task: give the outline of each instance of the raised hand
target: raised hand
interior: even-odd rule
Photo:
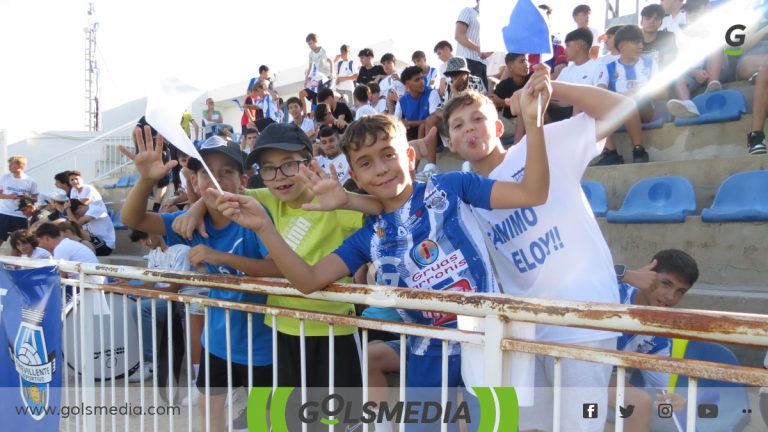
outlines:
[[[135,164],[137,170],[142,178],[154,180],[156,181],[165,178],[170,170],[175,167],[178,162],[174,160],[164,164],[162,157],[164,142],[163,137],[158,134],[155,140],[152,141],[151,128],[145,125],[143,129],[136,127],[133,134],[137,149],[137,153],[133,152],[122,145],[119,146],[119,151],[132,160]]]
[[[320,168],[316,161],[312,160],[309,168],[301,164],[298,176],[307,186],[313,194],[317,198],[317,202],[302,204],[302,209],[309,211],[330,211],[343,208],[349,203],[349,197],[339,180],[333,164],[331,164],[331,173],[330,175]]]

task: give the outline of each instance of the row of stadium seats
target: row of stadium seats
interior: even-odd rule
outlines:
[[[609,210],[606,188],[598,181],[582,181],[582,187],[596,217],[606,217],[609,223],[684,223],[686,216],[697,214],[694,186],[687,178],[674,176],[663,176],[643,179],[634,184],[629,190],[619,210]],[[758,170],[739,173],[727,178],[721,185],[710,208],[704,208],[701,212],[701,219],[705,222],[731,222],[768,221],[768,174],[767,170]]]
[[[135,184],[139,177],[138,173],[131,174],[129,173],[125,173],[118,179],[116,183],[110,184],[105,184],[103,187],[107,189],[126,188],[131,187]]]
[[[728,89],[697,95],[691,99],[698,109],[701,115],[690,118],[674,118],[674,122],[676,126],[684,126],[705,124],[739,120],[742,114],[747,112],[746,102],[744,97],[739,91]],[[642,123],[642,129],[648,130],[662,128],[664,124],[673,121],[673,117],[668,110],[665,104],[659,101],[655,101],[655,112],[653,120],[648,122]],[[626,130],[623,126],[617,130],[624,133]]]

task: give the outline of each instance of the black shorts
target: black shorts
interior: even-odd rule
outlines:
[[[334,384],[335,388],[356,387],[362,387],[361,365],[358,346],[354,334],[342,336],[336,336],[334,340]],[[278,386],[301,387],[301,376],[300,337],[277,332],[278,363]],[[307,368],[306,373],[307,387],[328,387],[330,366],[329,361],[329,338],[325,336],[305,337],[306,363]]]
[[[96,256],[109,256],[114,250],[108,246],[104,241],[104,240],[97,236],[91,235],[90,243],[94,246]]]
[[[4,242],[8,239],[11,232],[21,229],[28,229],[28,222],[26,218],[22,217],[13,216],[4,214],[0,214],[0,241]]]
[[[227,375],[227,361],[213,354],[209,355],[210,363],[209,367],[210,373],[210,395],[216,395],[226,394],[228,388]],[[272,365],[264,366],[252,366],[252,371],[253,387],[272,387]],[[248,387],[248,366],[232,362],[232,388],[243,387]],[[205,393],[205,373],[206,351],[205,349],[201,351],[199,372],[196,384],[201,393]]]

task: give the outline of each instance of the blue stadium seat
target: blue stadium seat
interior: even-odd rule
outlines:
[[[645,178],[632,186],[628,192],[621,209],[607,212],[607,219],[609,223],[683,223],[687,215],[695,214],[696,210],[695,193],[693,186],[687,178],[673,176]]]
[[[592,181],[582,180],[581,185],[584,193],[591,207],[595,217],[605,217],[608,210],[608,199],[605,187],[599,181]]]
[[[703,379],[698,379],[698,404],[710,403],[717,405],[718,413],[717,418],[697,418],[696,430],[700,432],[740,432],[750,421],[750,414],[741,411],[749,408],[749,402],[746,388],[743,384]],[[741,365],[735,355],[726,347],[717,343],[697,341],[690,341],[687,346],[684,358],[689,359],[733,365]],[[680,375],[675,392],[682,395],[687,395],[688,377]]]
[[[104,185],[105,190],[106,189],[110,189],[126,187],[128,183],[130,175],[126,173],[121,176],[120,177],[117,181],[116,183]]]
[[[761,170],[738,173],[726,179],[720,186],[711,208],[702,209],[702,222],[730,222],[763,221],[768,220],[768,171]]]
[[[701,115],[689,118],[675,118],[675,125],[680,126],[704,124],[738,120],[742,114],[747,112],[745,101],[743,95],[739,92],[735,90],[722,90],[713,92],[700,94],[691,100],[697,107]]]
[[[125,187],[132,187],[135,185],[139,178],[139,173],[135,173],[132,175],[130,175],[128,182]]]
[[[114,212],[114,214],[112,218],[112,220],[115,230],[124,230],[128,229],[127,226],[122,223],[120,219],[121,219],[121,211],[116,211],[118,212]]]

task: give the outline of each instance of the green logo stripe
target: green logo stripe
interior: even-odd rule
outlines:
[[[505,431],[515,431],[518,429],[519,419],[519,405],[515,389],[512,387],[494,387],[499,403],[500,422],[498,430]]]
[[[253,387],[248,399],[247,410],[247,423],[249,432],[264,431],[268,430],[267,418],[269,397],[272,391],[272,387]]]
[[[273,395],[270,412],[277,414],[269,416],[272,422],[272,432],[289,432],[286,421],[286,409],[288,400],[295,387],[277,387]]]
[[[495,432],[496,412],[496,406],[494,397],[489,387],[472,387],[477,397],[480,408],[480,422],[477,431],[480,432]]]
[[[743,50],[741,49],[725,49],[725,54],[729,56],[739,56],[743,54]]]

